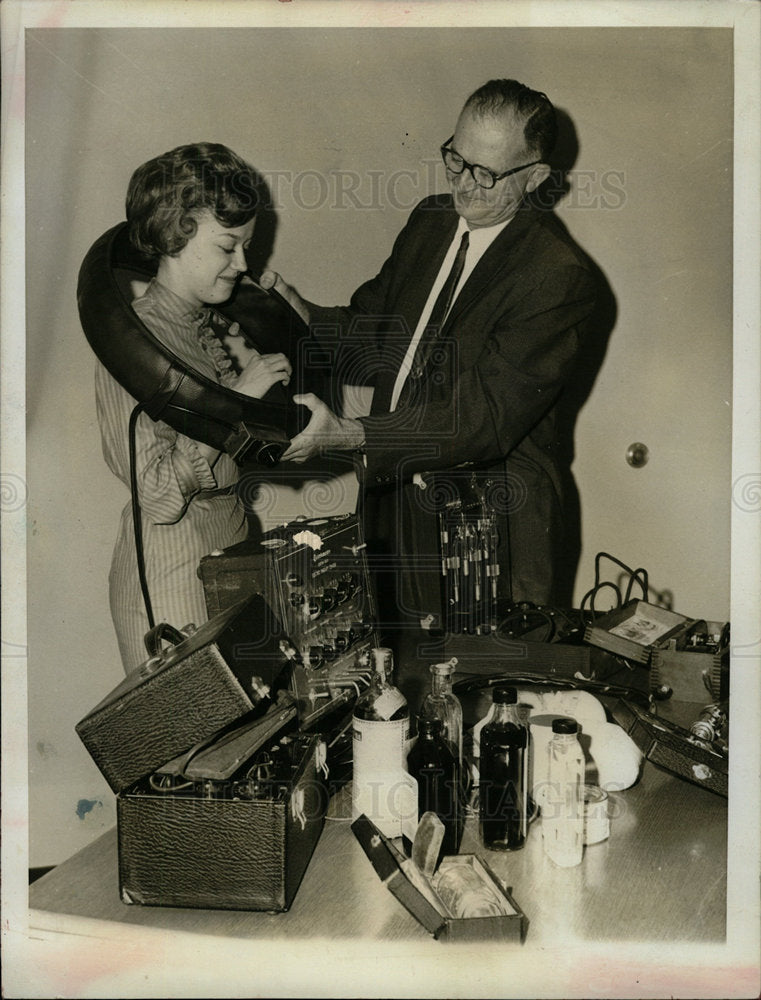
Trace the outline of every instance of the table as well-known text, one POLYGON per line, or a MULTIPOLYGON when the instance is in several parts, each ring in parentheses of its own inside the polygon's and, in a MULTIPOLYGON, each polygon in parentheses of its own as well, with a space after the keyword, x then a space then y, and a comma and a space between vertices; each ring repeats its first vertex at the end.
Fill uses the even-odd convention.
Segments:
MULTIPOLYGON (((540 831, 532 823, 524 850, 508 853, 487 851, 479 844, 477 822, 469 817, 460 852, 482 854, 498 877, 511 887, 514 898, 529 920, 527 940, 544 946, 557 942, 626 941, 722 942, 725 936, 727 803, 722 797, 679 779, 645 761, 641 780, 627 791, 610 793, 611 835, 607 841, 587 847, 580 867, 559 870, 543 856, 540 831)), ((319 939, 329 930, 331 938, 428 941, 441 948, 383 886, 352 832, 349 788, 345 787, 332 799, 322 834, 289 913, 275 914, 240 911, 212 911, 128 905, 121 902, 117 882, 117 845, 115 828, 31 885, 29 899, 37 924, 44 926, 47 913, 93 918, 101 921, 235 937, 319 939)))
POLYGON ((76 963, 63 954, 54 964, 55 992, 15 994, 66 997, 310 996, 629 997, 646 981, 652 997, 725 995, 708 985, 715 962, 726 938, 727 799, 645 761, 639 781, 626 791, 610 792, 611 832, 607 841, 587 847, 580 867, 557 869, 543 855, 540 829, 532 823, 524 850, 505 854, 481 848, 476 819, 468 818, 460 852, 481 854, 529 919, 526 944, 506 943, 482 948, 474 961, 453 958, 466 946, 435 941, 381 882, 351 830, 350 787, 346 786, 331 798, 324 828, 289 913, 273 913, 134 906, 121 903, 117 881, 117 841, 115 828, 35 882, 29 889, 29 935, 43 943, 43 965, 56 942, 75 948, 76 963), (99 970, 88 993, 78 978, 72 992, 61 986, 73 966, 99 970), (131 978, 111 992, 103 984, 118 972, 131 978))

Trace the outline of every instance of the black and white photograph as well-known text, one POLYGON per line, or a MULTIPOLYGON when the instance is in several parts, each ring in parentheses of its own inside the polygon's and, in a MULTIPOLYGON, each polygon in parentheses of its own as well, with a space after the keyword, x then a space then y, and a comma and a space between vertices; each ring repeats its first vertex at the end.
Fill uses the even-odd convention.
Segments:
POLYGON ((282 997, 755 998, 761 989, 759 698, 761 694, 761 68, 761 9, 756 3, 387 0, 5 1, 0 8, 3 50, 0 309, 2 585, 2 992, 6 998, 282 997))

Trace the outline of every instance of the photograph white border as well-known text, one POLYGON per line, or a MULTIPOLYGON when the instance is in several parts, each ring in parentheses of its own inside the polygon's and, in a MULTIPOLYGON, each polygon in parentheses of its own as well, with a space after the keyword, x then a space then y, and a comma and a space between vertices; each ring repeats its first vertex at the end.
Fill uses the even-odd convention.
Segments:
MULTIPOLYGON (((2 496, 26 482, 24 369, 24 29, 33 27, 386 26, 390 27, 475 26, 733 26, 735 35, 734 314, 734 369, 733 484, 743 484, 751 509, 733 507, 731 569, 732 643, 755 668, 761 658, 760 614, 761 429, 761 303, 759 247, 761 228, 759 109, 760 5, 744 0, 567 3, 562 0, 439 2, 321 2, 317 0, 254 0, 171 2, 164 0, 72 0, 3 0, 0 11, 3 46, 0 319, 0 398, 2 402, 2 496)), ((27 696, 23 657, 2 656, 2 927, 4 996, 9 997, 68 996, 66 976, 74 964, 80 970, 79 997, 302 996, 304 967, 314 970, 310 996, 570 996, 553 992, 550 970, 555 958, 517 955, 508 980, 496 978, 497 965, 485 950, 478 950, 478 978, 468 990, 470 955, 387 944, 371 952, 366 945, 326 940, 320 946, 290 941, 281 953, 252 942, 243 963, 239 943, 221 940, 209 946, 192 935, 155 933, 151 940, 139 928, 120 926, 106 933, 86 919, 61 920, 59 931, 29 933, 26 852, 27 696)), ((649 996, 647 969, 655 967, 679 997, 757 997, 759 958, 759 670, 746 668, 733 689, 728 860, 727 945, 664 949, 656 943, 589 947, 589 964, 597 963, 600 997, 649 996)), ((2 520, 2 618, 5 636, 23 635, 26 612, 25 565, 26 523, 22 512, 2 520)))

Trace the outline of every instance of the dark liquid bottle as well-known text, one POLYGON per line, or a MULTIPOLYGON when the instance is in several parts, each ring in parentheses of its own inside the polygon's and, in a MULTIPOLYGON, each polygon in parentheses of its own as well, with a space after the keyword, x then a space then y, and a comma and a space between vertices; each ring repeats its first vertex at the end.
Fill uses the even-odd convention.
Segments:
POLYGON ((458 852, 463 832, 464 812, 460 781, 460 766, 448 743, 442 736, 442 719, 421 717, 418 721, 418 740, 407 756, 407 770, 418 782, 418 817, 431 810, 441 819, 445 830, 441 850, 442 855, 452 855, 458 852))
POLYGON ((529 730, 519 715, 515 688, 503 687, 494 689, 493 697, 495 712, 493 719, 482 729, 480 740, 480 817, 481 835, 484 846, 493 850, 515 850, 524 847, 527 828, 527 796, 528 774, 529 730))

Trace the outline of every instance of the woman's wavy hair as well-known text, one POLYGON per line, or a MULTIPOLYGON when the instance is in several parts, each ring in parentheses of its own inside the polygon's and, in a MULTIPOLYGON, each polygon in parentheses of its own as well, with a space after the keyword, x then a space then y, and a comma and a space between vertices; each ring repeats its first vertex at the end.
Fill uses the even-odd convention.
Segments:
POLYGON ((151 256, 175 255, 181 251, 197 230, 197 218, 204 211, 209 211, 222 226, 229 228, 245 225, 255 215, 258 203, 258 177, 254 169, 233 151, 221 144, 199 143, 179 146, 143 164, 134 171, 129 184, 126 200, 126 212, 131 242, 141 251, 151 256))

